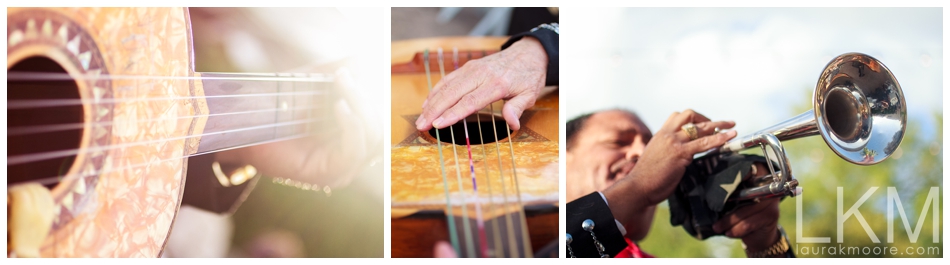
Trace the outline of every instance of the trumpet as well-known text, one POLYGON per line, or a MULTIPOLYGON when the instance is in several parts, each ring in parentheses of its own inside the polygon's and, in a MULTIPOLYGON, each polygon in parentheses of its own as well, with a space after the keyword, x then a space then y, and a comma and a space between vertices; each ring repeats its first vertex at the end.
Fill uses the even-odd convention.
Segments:
POLYGON ((754 180, 758 185, 740 191, 733 201, 782 196, 795 196, 801 193, 798 181, 794 178, 782 142, 809 136, 819 135, 838 156, 851 163, 859 165, 871 165, 879 163, 889 157, 900 146, 906 127, 906 104, 900 85, 889 69, 877 59, 862 53, 847 53, 834 58, 823 70, 813 93, 813 109, 777 124, 745 136, 735 138, 707 155, 735 152, 760 146, 766 159, 770 174, 754 180))

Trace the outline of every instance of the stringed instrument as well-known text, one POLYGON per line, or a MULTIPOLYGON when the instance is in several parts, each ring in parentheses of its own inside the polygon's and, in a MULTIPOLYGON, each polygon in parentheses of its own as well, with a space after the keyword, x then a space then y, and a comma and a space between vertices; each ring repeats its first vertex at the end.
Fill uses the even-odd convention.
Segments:
POLYGON ((8 257, 160 257, 181 203, 189 157, 259 144, 303 138, 312 135, 326 120, 323 113, 330 113, 333 76, 321 74, 240 74, 195 72, 188 8, 7 8, 7 117, 8 257))
POLYGON ((558 205, 558 96, 556 91, 543 96, 521 116, 522 130, 512 132, 500 114, 504 101, 495 102, 456 124, 439 130, 417 131, 414 124, 422 110, 421 106, 432 87, 445 75, 468 62, 495 53, 507 38, 454 37, 409 40, 392 42, 392 160, 391 164, 392 180, 391 223, 392 257, 433 257, 433 248, 437 241, 450 242, 460 257, 532 257, 540 250, 545 249, 539 256, 557 257, 558 205))

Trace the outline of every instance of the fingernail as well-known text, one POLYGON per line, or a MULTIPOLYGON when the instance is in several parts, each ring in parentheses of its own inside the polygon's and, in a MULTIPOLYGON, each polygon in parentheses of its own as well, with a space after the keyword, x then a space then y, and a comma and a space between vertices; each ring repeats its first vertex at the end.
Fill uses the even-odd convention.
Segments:
POLYGON ((417 120, 415 124, 417 128, 417 129, 421 129, 423 125, 427 123, 424 117, 420 116, 417 120))
POLYGON ((727 232, 724 234, 728 237, 733 237, 733 233, 730 231, 728 232, 727 232))
POLYGON ((433 127, 438 128, 441 124, 443 122, 444 118, 441 117, 437 119, 432 123, 433 127))
POLYGON ((424 110, 427 104, 428 100, 429 99, 427 99, 423 102, 422 107, 424 110))
POLYGON ((737 135, 737 132, 735 130, 731 130, 725 134, 727 138, 729 138, 733 137, 737 135))

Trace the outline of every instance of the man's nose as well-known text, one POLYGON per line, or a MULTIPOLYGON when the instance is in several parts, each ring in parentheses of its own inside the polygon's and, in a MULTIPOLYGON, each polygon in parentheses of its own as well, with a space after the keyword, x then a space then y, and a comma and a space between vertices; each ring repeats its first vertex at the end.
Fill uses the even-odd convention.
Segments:
POLYGON ((633 161, 637 161, 640 157, 642 154, 643 150, 643 146, 639 145, 635 143, 627 147, 625 151, 625 158, 628 160, 633 161))

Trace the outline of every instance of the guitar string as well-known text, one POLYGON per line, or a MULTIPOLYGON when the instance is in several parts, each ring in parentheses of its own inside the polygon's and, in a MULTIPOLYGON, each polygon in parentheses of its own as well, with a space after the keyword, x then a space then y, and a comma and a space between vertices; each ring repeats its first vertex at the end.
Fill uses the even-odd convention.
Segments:
POLYGON ((325 120, 325 118, 315 118, 297 121, 276 123, 264 125, 252 126, 241 128, 209 133, 205 133, 197 135, 189 135, 142 141, 118 144, 113 144, 89 148, 80 148, 50 151, 12 156, 7 156, 7 166, 15 165, 44 160, 58 158, 87 153, 106 151, 115 149, 148 144, 157 144, 197 137, 202 137, 243 131, 274 128, 285 126, 310 123, 325 120))
POLYGON ((37 179, 15 183, 10 183, 15 185, 30 183, 37 183, 43 185, 49 185, 58 183, 65 179, 74 178, 78 178, 80 179, 117 171, 129 170, 161 163, 166 162, 183 159, 191 157, 236 149, 270 143, 291 140, 315 135, 318 133, 302 133, 285 137, 251 143, 225 148, 195 153, 187 155, 179 156, 142 163, 134 164, 122 167, 116 167, 108 169, 104 169, 83 173, 75 173, 37 179))
MULTIPOLYGON (((440 134, 439 130, 436 130, 437 143, 440 163, 440 170, 443 180, 443 185, 445 193, 447 208, 446 218, 449 225, 449 230, 450 240, 456 253, 460 253, 460 249, 458 237, 455 232, 457 231, 455 221, 452 212, 453 212, 447 178, 444 159, 441 142, 440 134)), ((432 85, 429 62, 429 51, 427 48, 424 53, 425 61, 424 65, 428 87, 431 94, 432 89, 432 85)))
MULTIPOLYGON (((203 78, 187 77, 162 77, 166 79, 215 80, 217 79, 228 80, 258 80, 262 81, 273 80, 269 78, 249 78, 245 77, 239 78, 211 78, 207 77, 203 78)), ((41 185, 49 185, 57 183, 63 179, 63 177, 51 177, 53 178, 34 180, 29 182, 41 183, 41 185), (53 182, 47 181, 49 180, 53 180, 53 182)), ((299 138, 299 136, 292 136, 278 139, 245 145, 238 147, 225 148, 227 149, 231 149, 260 144, 299 138)), ((20 80, 17 72, 7 73, 7 83, 12 80, 16 81, 20 80)), ((121 79, 146 79, 153 80, 157 78, 151 76, 126 76, 121 79)), ((332 81, 332 78, 325 78, 317 79, 307 78, 309 82, 327 80, 332 81)), ((204 152, 173 159, 182 159, 193 156, 205 154, 211 152, 204 152)), ((74 80, 75 76, 69 76, 67 75, 58 77, 67 80, 74 80)), ((108 79, 119 79, 119 76, 109 76, 108 79)), ((295 81, 283 78, 275 81, 295 81)), ((46 76, 50 80, 57 77, 46 76)), ((98 172, 91 175, 98 175, 104 172, 98 172)), ((8 100, 8 110, 11 102, 8 100)), ((19 102, 13 101, 12 103, 15 105, 19 102)), ((36 78, 35 74, 34 76, 27 78, 36 78)), ((224 151, 222 150, 216 150, 214 152, 224 151)), ((147 166, 151 164, 147 164, 142 166, 147 166)), ((49 102, 40 102, 45 103, 49 102)))
MULTIPOLYGON (((476 213, 476 222, 479 239, 479 251, 482 257, 487 257, 487 237, 485 234, 485 230, 480 199, 478 195, 478 186, 476 180, 476 176, 472 157, 470 140, 467 125, 468 122, 463 119, 462 121, 466 144, 471 179, 473 187, 473 194, 476 213)), ((457 48, 453 48, 453 62, 454 70, 458 70, 458 52, 457 48)))
POLYGON ((147 98, 97 99, 51 99, 29 100, 7 100, 7 110, 16 109, 47 108, 52 107, 59 107, 81 105, 85 106, 108 105, 113 105, 119 103, 159 101, 170 101, 200 99, 221 99, 234 98, 273 97, 278 99, 282 96, 305 96, 322 95, 327 94, 324 92, 283 92, 279 93, 261 93, 230 95, 202 96, 176 97, 151 97, 147 98))
MULTIPOLYGON (((28 126, 9 128, 7 132, 8 136, 14 136, 54 132, 68 130, 83 129, 88 124, 91 126, 111 126, 116 122, 111 120, 109 121, 87 123, 76 123, 58 124, 46 125, 28 126)), ((180 116, 176 118, 158 118, 139 120, 129 124, 137 124, 159 122, 165 122, 174 120, 200 118, 220 116, 237 115, 260 113, 264 113, 272 111, 292 111, 307 110, 327 108, 326 106, 312 106, 310 107, 300 107, 284 109, 282 108, 242 111, 223 113, 218 113, 203 115, 180 116)))
MULTIPOLYGON (((513 175, 512 179, 514 183, 515 192, 515 196, 517 200, 517 210, 521 217, 520 220, 521 224, 522 240, 525 253, 526 257, 531 258, 533 255, 531 247, 527 239, 529 238, 527 231, 526 217, 523 206, 523 203, 521 199, 520 187, 518 181, 515 162, 514 157, 514 149, 512 139, 514 137, 508 137, 509 143, 509 149, 511 154, 512 166, 512 171, 513 175)), ((510 127, 506 121, 506 131, 510 131, 510 127)))
MULTIPOLYGON (((498 140, 497 129, 495 122, 494 115, 491 115, 492 121, 493 131, 495 131, 496 156, 498 160, 499 170, 499 177, 502 189, 503 201, 503 212, 508 233, 507 233, 509 252, 512 257, 519 257, 516 240, 513 233, 513 225, 510 214, 508 214, 509 203, 507 189, 505 184, 503 164, 501 160, 499 138, 498 140)), ((493 105, 490 105, 490 113, 494 113, 493 105)), ((507 137, 511 138, 511 134, 507 137)))
POLYGON ((208 72, 194 73, 201 76, 176 76, 132 75, 96 74, 80 74, 37 72, 16 71, 7 73, 7 81, 61 81, 84 80, 97 80, 101 79, 118 80, 214 80, 237 81, 280 81, 303 82, 334 82, 333 75, 316 73, 230 73, 208 72), (221 75, 219 76, 203 76, 205 75, 221 75))
MULTIPOLYGON (((480 116, 476 114, 476 120, 478 125, 479 137, 483 152, 483 163, 485 167, 485 174, 486 184, 488 191, 488 200, 489 198, 488 208, 489 216, 493 216, 495 212, 494 207, 494 194, 491 185, 491 176, 488 165, 487 144, 485 144, 480 116)), ((494 253, 493 257, 497 257, 498 255, 503 254, 500 231, 498 227, 498 222, 497 218, 490 217, 489 222, 492 228, 494 253)), ((469 58, 467 59, 471 60, 471 53, 468 53, 469 58)), ((492 134, 498 134, 494 130, 492 134)), ((489 114, 493 116, 493 113, 489 114)), ((501 213, 504 213, 503 209, 501 213)))
MULTIPOLYGON (((457 181, 458 189, 463 201, 462 206, 463 233, 466 244, 466 249, 469 257, 476 257, 473 239, 471 232, 471 225, 468 216, 467 204, 470 203, 462 186, 461 171, 458 161, 457 149, 457 145, 455 141, 454 130, 453 126, 449 126, 451 139, 452 141, 453 153, 455 158, 457 181)), ((442 48, 438 48, 438 58, 440 73, 440 80, 445 77, 443 55, 442 48)))

